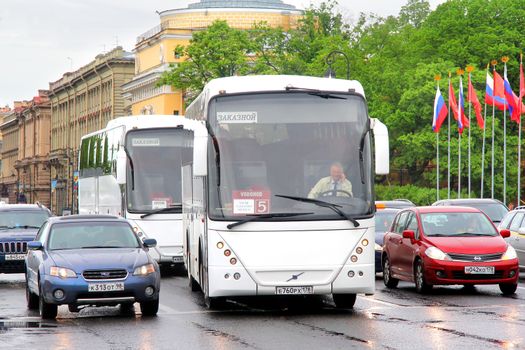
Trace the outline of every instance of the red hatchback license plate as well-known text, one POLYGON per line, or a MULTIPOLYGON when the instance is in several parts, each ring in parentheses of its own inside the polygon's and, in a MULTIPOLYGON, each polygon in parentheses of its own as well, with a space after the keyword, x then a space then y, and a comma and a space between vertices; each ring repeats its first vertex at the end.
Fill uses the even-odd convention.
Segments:
POLYGON ((495 272, 495 268, 492 266, 467 266, 464 268, 465 274, 494 274, 495 272))

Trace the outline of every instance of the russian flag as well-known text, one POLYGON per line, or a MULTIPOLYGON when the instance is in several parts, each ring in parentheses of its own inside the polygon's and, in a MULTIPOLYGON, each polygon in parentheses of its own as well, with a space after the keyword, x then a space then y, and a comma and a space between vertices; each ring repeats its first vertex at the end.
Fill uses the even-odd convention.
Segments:
POLYGON ((519 113, 520 114, 517 101, 518 100, 517 96, 513 92, 507 77, 507 68, 505 64, 504 73, 504 91, 505 97, 507 102, 511 120, 515 121, 515 122, 519 123, 520 117, 519 113))
POLYGON ((444 99, 440 91, 439 87, 437 87, 435 99, 434 104, 434 114, 433 119, 432 128, 435 133, 438 133, 442 124, 446 118, 448 114, 448 113, 444 99))
MULTIPOLYGON (((493 88, 495 83, 488 71, 487 73, 486 82, 486 86, 485 103, 489 105, 494 105, 500 110, 504 110, 505 106, 505 99, 504 95, 498 96, 494 96, 494 92, 493 88)), ((500 87, 495 90, 502 91, 504 91, 503 86, 500 87)), ((501 82, 498 78, 497 81, 502 83, 504 81, 501 79, 501 82)), ((497 74, 496 71, 495 74, 497 74)))
POLYGON ((464 128, 470 126, 469 123, 468 119, 465 115, 464 106, 464 99, 463 90, 462 79, 460 75, 459 91, 458 104, 458 130, 460 134, 462 133, 464 128))

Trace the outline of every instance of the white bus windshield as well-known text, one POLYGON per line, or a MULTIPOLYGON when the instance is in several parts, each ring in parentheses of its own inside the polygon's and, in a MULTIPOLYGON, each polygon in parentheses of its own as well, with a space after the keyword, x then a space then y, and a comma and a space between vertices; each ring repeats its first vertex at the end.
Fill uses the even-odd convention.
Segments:
POLYGON ((126 149, 130 158, 126 183, 127 193, 127 208, 129 212, 136 212, 143 213, 165 208, 181 206, 181 167, 184 162, 192 161, 193 137, 192 132, 178 128, 163 128, 161 129, 139 129, 130 131, 126 138, 126 149))
POLYGON ((314 199, 335 204, 344 214, 357 217, 371 214, 371 171, 369 123, 365 101, 362 97, 351 94, 332 93, 328 94, 302 91, 296 92, 219 96, 210 102, 208 119, 211 138, 209 146, 209 210, 211 219, 224 220, 238 220, 241 216, 277 213, 312 213, 308 215, 296 216, 295 220, 345 219, 335 211, 330 208, 279 196, 291 196, 314 199))

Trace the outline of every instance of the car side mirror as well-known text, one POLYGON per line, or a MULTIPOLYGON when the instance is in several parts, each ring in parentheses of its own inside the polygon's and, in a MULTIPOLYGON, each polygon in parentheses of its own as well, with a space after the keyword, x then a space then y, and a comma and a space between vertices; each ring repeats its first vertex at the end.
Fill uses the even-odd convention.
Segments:
POLYGON ((150 239, 145 239, 143 242, 144 247, 148 248, 152 248, 156 246, 157 245, 157 241, 154 239, 148 238, 150 239))
MULTIPOLYGON (((500 229, 500 234, 503 238, 507 238, 511 236, 511 234, 510 230, 506 229, 502 229, 501 231, 500 229)), ((519 232, 523 229, 521 227, 518 232, 519 232)))
POLYGON ((42 243, 39 241, 30 241, 29 243, 28 241, 27 248, 30 250, 41 250, 43 247, 42 243))
POLYGON ((409 238, 407 239, 415 240, 415 232, 411 230, 404 230, 402 234, 403 238, 409 238))

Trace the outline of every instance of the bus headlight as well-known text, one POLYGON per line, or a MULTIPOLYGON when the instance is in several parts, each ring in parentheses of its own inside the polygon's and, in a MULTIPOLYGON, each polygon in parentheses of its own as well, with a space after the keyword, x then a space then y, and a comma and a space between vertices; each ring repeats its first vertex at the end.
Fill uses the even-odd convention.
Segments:
POLYGON ((143 265, 136 268, 135 269, 133 273, 134 276, 146 276, 150 274, 155 272, 155 268, 153 264, 145 264, 147 265, 143 265))
POLYGON ((53 266, 50 269, 50 275, 64 279, 67 278, 76 278, 77 276, 75 272, 73 270, 61 267, 53 266))
POLYGON ((376 243, 375 244, 375 251, 383 252, 381 251, 383 251, 383 247, 380 245, 376 243))
POLYGON ((506 252, 503 255, 501 259, 502 260, 510 260, 518 258, 515 250, 512 246, 508 245, 506 252))

